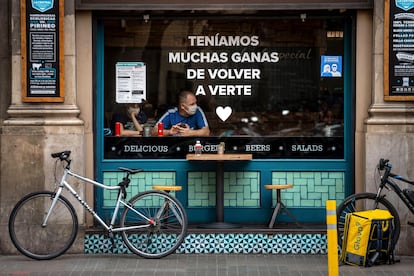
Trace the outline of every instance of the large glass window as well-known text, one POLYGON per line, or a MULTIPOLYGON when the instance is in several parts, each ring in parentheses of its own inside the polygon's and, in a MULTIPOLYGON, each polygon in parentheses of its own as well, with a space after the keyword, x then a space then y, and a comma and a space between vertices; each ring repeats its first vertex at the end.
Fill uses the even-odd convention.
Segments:
POLYGON ((122 93, 122 77, 118 74, 120 69, 132 71, 135 65, 140 70, 135 85, 145 89, 131 89, 131 95, 139 95, 141 110, 145 112, 141 122, 145 126, 152 126, 166 110, 177 105, 176 96, 179 91, 184 89, 193 91, 197 98, 197 102, 205 114, 211 131, 210 136, 201 138, 204 152, 216 152, 218 142, 226 142, 226 152, 251 152, 258 158, 344 158, 344 76, 345 72, 344 37, 345 16, 340 14, 315 14, 303 12, 278 14, 252 11, 244 13, 230 12, 178 12, 163 12, 139 13, 104 19, 104 91, 105 127, 112 130, 105 138, 105 158, 174 158, 181 157, 192 151, 196 137, 114 137, 115 128, 111 122, 113 114, 123 109, 118 93, 122 93))

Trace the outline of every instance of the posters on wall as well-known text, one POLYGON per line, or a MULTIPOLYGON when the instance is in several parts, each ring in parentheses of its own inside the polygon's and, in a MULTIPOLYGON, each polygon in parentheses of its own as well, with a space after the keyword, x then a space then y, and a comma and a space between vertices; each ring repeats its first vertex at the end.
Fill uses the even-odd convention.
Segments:
POLYGON ((390 0, 385 2, 385 38, 388 37, 388 41, 385 41, 385 53, 384 72, 385 86, 384 88, 385 100, 414 100, 414 1, 406 0, 390 0))
POLYGON ((63 34, 63 1, 43 0, 21 0, 22 15, 24 14, 22 29, 22 47, 23 69, 23 101, 28 102, 59 102, 63 101, 63 44, 63 34))
POLYGON ((145 63, 141 62, 117 62, 116 65, 116 103, 140 103, 146 99, 146 67, 145 63))
POLYGON ((341 77, 342 75, 342 56, 327 56, 323 55, 322 57, 321 55, 321 63, 320 76, 323 77, 341 77))

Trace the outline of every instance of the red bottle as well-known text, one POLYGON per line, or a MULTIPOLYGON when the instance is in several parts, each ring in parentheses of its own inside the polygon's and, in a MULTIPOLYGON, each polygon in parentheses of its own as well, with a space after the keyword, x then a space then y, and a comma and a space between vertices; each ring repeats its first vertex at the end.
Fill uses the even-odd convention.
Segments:
POLYGON ((115 136, 120 136, 121 127, 121 123, 120 122, 116 122, 115 125, 115 136))
POLYGON ((158 124, 158 136, 163 136, 163 133, 164 127, 162 122, 161 122, 159 123, 158 124))

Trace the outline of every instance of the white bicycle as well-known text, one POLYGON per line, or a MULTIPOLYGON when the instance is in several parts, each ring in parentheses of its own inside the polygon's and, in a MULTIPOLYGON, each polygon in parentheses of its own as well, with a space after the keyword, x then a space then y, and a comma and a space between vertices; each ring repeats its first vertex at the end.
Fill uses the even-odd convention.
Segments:
POLYGON ((62 194, 63 188, 67 189, 82 206, 92 214, 96 221, 106 229, 114 246, 114 233, 120 232, 124 243, 133 253, 146 258, 161 258, 174 252, 181 244, 185 237, 187 229, 187 217, 184 209, 178 200, 166 192, 152 190, 139 193, 126 202, 126 190, 130 182, 129 176, 144 171, 140 169, 118 168, 127 174, 117 186, 109 186, 79 175, 70 170, 70 150, 51 154, 53 158, 57 158, 56 163, 60 160, 64 168, 60 183, 56 186, 55 191, 42 191, 29 194, 23 197, 15 206, 11 213, 9 220, 9 234, 14 245, 21 253, 31 258, 39 260, 51 259, 59 256, 68 250, 75 240, 78 229, 78 222, 77 215, 73 206, 62 194), (66 180, 69 175, 78 179, 104 189, 113 190, 118 190, 118 197, 110 223, 108 224, 89 206, 66 180), (115 223, 120 212, 119 224, 115 223))

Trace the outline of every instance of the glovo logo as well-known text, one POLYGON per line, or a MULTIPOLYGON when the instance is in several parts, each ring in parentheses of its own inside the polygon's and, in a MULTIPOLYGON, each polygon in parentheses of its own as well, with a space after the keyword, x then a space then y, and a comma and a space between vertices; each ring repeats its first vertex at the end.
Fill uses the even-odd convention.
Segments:
POLYGON ((382 229, 383 231, 387 231, 389 227, 389 222, 387 221, 383 221, 382 224, 382 229))
POLYGON ((355 224, 355 225, 357 229, 357 233, 356 238, 354 244, 354 250, 359 250, 361 245, 361 239, 363 227, 361 226, 360 222, 357 221, 355 224))

